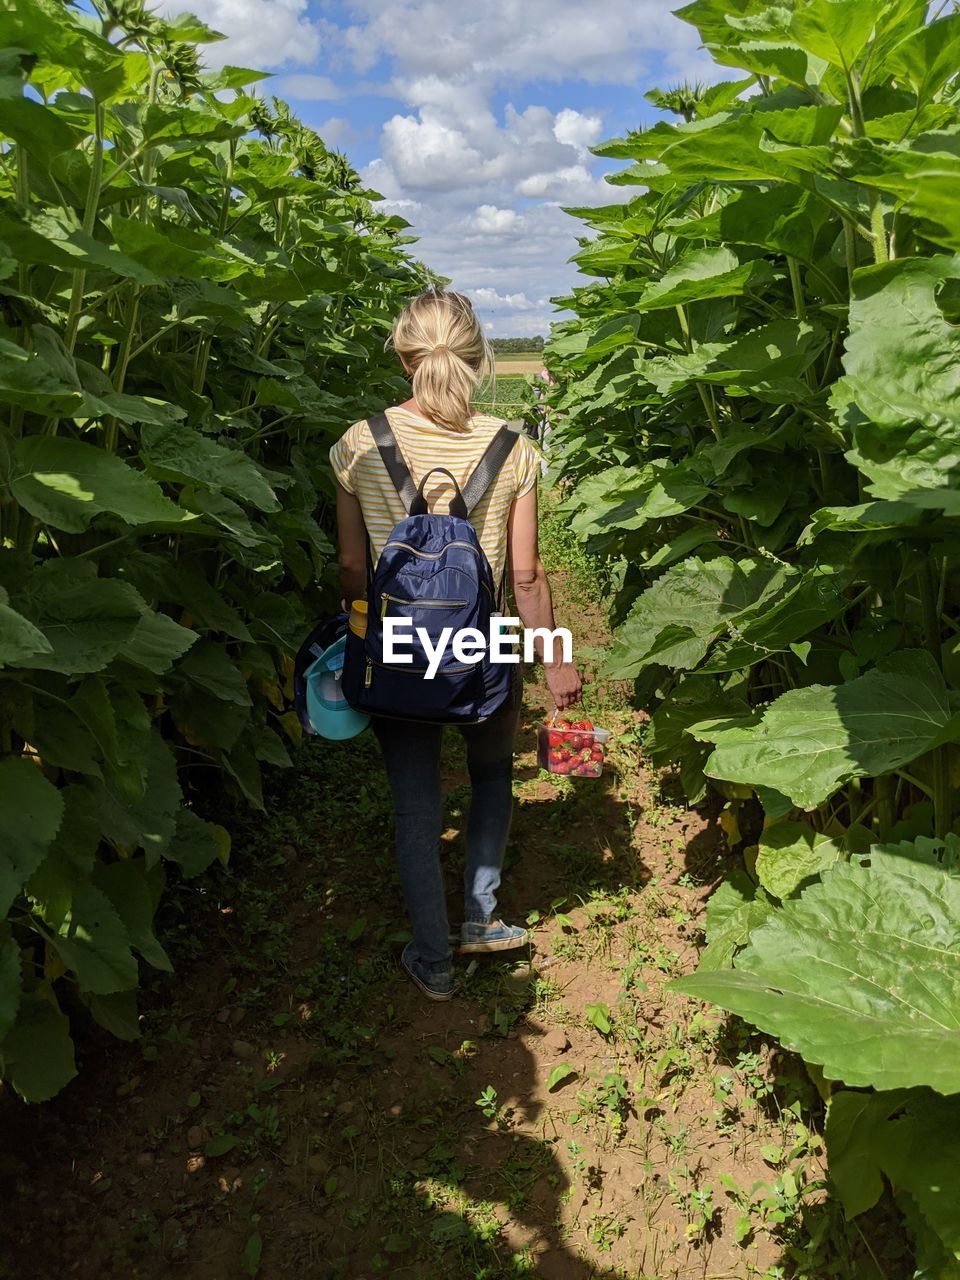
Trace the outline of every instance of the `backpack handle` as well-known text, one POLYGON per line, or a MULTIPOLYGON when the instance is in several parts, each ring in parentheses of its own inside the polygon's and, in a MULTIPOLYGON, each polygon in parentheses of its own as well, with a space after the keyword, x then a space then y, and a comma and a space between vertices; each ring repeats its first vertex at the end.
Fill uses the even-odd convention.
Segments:
POLYGON ((411 516, 427 514, 428 508, 424 493, 425 486, 429 478, 438 471, 447 477, 455 490, 454 494, 451 498, 449 511, 450 515, 465 519, 467 518, 467 506, 457 480, 450 471, 442 467, 434 467, 423 476, 414 498, 408 510, 411 516))

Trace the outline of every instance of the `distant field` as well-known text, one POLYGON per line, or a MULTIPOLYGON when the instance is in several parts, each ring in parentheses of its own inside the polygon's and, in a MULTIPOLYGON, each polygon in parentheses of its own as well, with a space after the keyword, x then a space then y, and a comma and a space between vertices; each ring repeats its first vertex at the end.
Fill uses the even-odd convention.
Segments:
POLYGON ((533 353, 501 353, 496 355, 496 367, 498 378, 501 374, 532 373, 538 372, 543 366, 542 358, 533 353))

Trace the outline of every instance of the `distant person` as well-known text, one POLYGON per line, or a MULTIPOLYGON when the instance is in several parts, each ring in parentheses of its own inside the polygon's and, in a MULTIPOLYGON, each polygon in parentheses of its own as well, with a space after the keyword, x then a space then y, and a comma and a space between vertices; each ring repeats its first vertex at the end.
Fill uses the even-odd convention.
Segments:
POLYGON ((534 393, 537 403, 533 435, 543 451, 543 456, 540 463, 541 475, 546 476, 549 464, 547 455, 548 451, 548 440, 551 433, 550 412, 545 400, 548 389, 553 386, 557 385, 556 380, 546 367, 542 367, 536 376, 537 380, 534 387, 534 393))

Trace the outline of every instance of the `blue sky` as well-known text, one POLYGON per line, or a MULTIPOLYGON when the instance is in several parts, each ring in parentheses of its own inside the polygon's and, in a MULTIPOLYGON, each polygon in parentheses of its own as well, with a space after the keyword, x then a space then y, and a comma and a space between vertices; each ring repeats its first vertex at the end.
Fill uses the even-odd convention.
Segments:
POLYGON ((493 0, 471 7, 429 0, 168 0, 161 1, 167 13, 188 7, 229 38, 208 48, 210 66, 227 63, 274 71, 263 91, 286 98, 331 146, 345 152, 369 186, 383 194, 386 208, 404 215, 420 240, 414 252, 471 297, 490 335, 545 334, 557 314, 548 299, 568 292, 578 277, 569 261, 583 225, 562 212, 562 205, 599 205, 629 198, 632 190, 605 185, 602 175, 619 167, 590 155, 589 146, 658 117, 642 95, 653 86, 669 87, 682 79, 715 79, 717 70, 698 46, 698 34, 658 0, 493 0))

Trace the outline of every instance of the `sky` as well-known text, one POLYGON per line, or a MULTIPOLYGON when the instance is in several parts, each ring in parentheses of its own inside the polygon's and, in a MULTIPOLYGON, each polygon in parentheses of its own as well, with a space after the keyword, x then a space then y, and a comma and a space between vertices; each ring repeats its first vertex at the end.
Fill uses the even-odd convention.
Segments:
POLYGON ((162 0, 159 9, 172 14, 187 8, 229 38, 205 49, 209 67, 227 64, 273 71, 260 90, 286 99, 330 147, 345 153, 368 187, 382 194, 385 208, 406 218, 419 241, 411 251, 470 297, 490 337, 546 334, 559 313, 549 299, 569 293, 578 276, 569 260, 586 228, 561 206, 596 206, 630 199, 636 188, 609 186, 602 176, 623 166, 591 155, 588 147, 660 117, 642 97, 646 89, 717 76, 694 28, 671 15, 671 4, 656 0, 493 0, 470 6, 426 0, 162 0))

